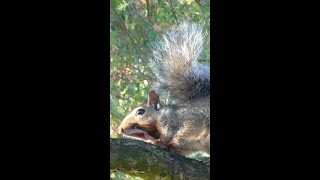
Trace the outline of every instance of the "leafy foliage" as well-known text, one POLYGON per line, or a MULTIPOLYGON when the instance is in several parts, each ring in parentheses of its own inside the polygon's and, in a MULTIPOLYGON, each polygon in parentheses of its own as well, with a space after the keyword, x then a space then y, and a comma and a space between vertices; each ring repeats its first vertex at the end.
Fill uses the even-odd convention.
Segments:
MULTIPOLYGON (((161 37, 161 32, 180 22, 185 21, 200 22, 204 23, 204 30, 209 40, 210 24, 210 1, 202 0, 111 0, 110 11, 110 137, 121 137, 117 132, 117 128, 127 113, 144 101, 151 84, 155 79, 148 65, 151 57, 151 47, 152 43, 156 43, 157 39, 161 37)), ((210 60, 210 43, 208 40, 204 46, 204 51, 201 60, 210 60)), ((111 178, 118 179, 128 179, 123 175, 115 173, 111 178)))

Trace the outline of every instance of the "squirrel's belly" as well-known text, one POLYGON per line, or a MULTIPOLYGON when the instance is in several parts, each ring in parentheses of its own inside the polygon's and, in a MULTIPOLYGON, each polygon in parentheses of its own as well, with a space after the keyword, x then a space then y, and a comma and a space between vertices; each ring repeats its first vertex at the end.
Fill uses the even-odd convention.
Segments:
POLYGON ((194 139, 190 141, 185 145, 181 147, 180 151, 182 152, 181 154, 185 155, 189 155, 194 153, 199 152, 205 153, 210 156, 210 131, 206 132, 201 136, 197 136, 197 138, 194 137, 194 139))

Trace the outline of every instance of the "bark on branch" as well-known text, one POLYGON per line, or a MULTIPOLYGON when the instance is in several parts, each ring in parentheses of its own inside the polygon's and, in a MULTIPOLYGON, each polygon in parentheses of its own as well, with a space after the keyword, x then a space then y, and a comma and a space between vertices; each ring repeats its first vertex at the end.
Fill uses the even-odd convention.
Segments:
POLYGON ((166 150, 148 143, 142 141, 130 139, 114 139, 110 138, 110 171, 113 172, 117 171, 121 171, 127 174, 140 177, 144 179, 179 179, 190 180, 188 179, 206 180, 210 179, 210 168, 200 161, 188 158, 169 152, 166 150))

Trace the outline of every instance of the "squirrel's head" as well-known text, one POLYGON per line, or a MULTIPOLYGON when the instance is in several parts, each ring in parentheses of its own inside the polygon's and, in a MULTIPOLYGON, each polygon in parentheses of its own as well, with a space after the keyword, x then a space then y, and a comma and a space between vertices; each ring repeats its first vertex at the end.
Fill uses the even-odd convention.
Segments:
POLYGON ((151 140, 155 140, 160 138, 160 135, 157 126, 157 121, 156 117, 159 116, 162 105, 160 101, 159 95, 154 92, 153 90, 149 92, 148 97, 145 101, 143 106, 138 107, 136 108, 130 113, 126 116, 119 127, 119 133, 122 133, 123 135, 135 138, 141 139, 146 141, 151 140))

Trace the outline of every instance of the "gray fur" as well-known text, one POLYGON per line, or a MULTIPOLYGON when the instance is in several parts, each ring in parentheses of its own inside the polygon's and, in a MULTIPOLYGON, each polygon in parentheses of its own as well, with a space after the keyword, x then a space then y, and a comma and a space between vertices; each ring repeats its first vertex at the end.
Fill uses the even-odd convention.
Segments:
POLYGON ((184 22, 177 27, 170 30, 162 37, 164 38, 154 45, 153 58, 150 66, 157 77, 157 82, 153 84, 153 89, 163 97, 166 97, 169 92, 171 99, 179 101, 184 101, 200 97, 207 97, 210 93, 210 66, 197 63, 203 48, 203 44, 204 38, 202 32, 202 25, 193 23, 184 22))

